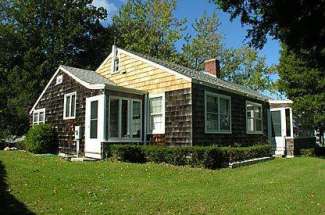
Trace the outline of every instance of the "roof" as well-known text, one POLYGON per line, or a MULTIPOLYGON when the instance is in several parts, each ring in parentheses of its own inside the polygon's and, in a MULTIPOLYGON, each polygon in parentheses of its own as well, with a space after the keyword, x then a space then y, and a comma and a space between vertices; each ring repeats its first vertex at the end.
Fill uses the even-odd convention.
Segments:
POLYGON ((115 83, 107 79, 95 72, 96 71, 82 69, 68 66, 62 65, 60 67, 66 70, 81 80, 90 84, 100 84, 111 85, 115 85, 115 83))
POLYGON ((136 53, 132 51, 126 51, 145 59, 153 62, 183 75, 193 79, 199 82, 200 83, 206 84, 212 87, 219 87, 223 88, 249 96, 259 99, 264 100, 269 100, 270 98, 254 90, 250 89, 238 84, 236 84, 222 80, 206 72, 202 71, 198 71, 170 62, 158 59, 158 58, 153 57, 142 54, 136 53))

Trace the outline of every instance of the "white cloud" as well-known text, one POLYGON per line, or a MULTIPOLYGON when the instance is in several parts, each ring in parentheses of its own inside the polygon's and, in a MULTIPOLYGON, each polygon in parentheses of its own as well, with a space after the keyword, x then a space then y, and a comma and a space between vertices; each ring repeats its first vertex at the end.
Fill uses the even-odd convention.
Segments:
POLYGON ((95 0, 91 3, 96 7, 102 7, 106 9, 108 14, 108 21, 111 21, 112 17, 118 12, 118 9, 116 5, 110 1, 108 0, 95 0))

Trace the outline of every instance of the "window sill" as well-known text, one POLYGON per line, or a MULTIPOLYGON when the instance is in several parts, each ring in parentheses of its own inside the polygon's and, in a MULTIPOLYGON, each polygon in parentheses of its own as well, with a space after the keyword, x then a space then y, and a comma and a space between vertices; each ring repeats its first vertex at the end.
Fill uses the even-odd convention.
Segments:
POLYGON ((205 131, 205 134, 232 134, 232 131, 205 131))
POLYGON ((64 117, 63 120, 67 120, 74 119, 77 117, 64 117))
POLYGON ((262 132, 245 132, 248 134, 265 134, 262 132))

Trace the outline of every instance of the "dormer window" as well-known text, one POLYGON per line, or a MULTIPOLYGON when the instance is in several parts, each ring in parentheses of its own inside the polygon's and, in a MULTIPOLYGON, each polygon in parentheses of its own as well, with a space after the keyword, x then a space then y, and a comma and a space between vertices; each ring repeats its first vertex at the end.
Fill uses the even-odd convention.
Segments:
POLYGON ((113 73, 117 73, 119 70, 119 59, 120 58, 116 57, 115 58, 113 61, 113 73))

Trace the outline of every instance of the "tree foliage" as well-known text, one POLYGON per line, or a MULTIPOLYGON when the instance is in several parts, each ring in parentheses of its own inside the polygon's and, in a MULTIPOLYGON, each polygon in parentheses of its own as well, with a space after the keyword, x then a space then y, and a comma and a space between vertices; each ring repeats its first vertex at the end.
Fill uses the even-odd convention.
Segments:
POLYGON ((321 123, 325 121, 325 78, 323 74, 319 69, 310 67, 304 60, 291 51, 284 45, 282 45, 280 61, 278 68, 279 75, 280 77, 278 85, 280 90, 284 92, 288 97, 288 98, 293 100, 295 114, 298 118, 302 125, 307 127, 321 125, 321 123))
POLYGON ((274 67, 270 67, 267 65, 264 57, 260 56, 256 50, 245 46, 237 48, 226 48, 223 43, 223 38, 219 30, 220 22, 216 12, 209 16, 206 13, 194 22, 193 27, 195 34, 194 36, 187 39, 183 47, 182 54, 186 60, 184 65, 199 71, 204 70, 204 61, 214 58, 218 58, 220 60, 221 72, 221 78, 228 81, 242 85, 255 90, 272 92, 274 91, 273 83, 270 78, 270 74, 274 71, 274 67))
POLYGON ((102 8, 96 8, 90 5, 91 0, 80 0, 76 1, 64 0, 43 1, 33 0, 28 1, 8 0, 3 0, 0 4, 0 69, 1 85, 0 89, 1 101, 0 108, 1 133, 8 131, 13 134, 18 134, 24 133, 28 124, 27 112, 59 65, 62 64, 86 68, 95 68, 107 53, 103 52, 103 47, 110 46, 110 29, 104 28, 99 21, 107 17, 107 12, 102 8))
POLYGON ((176 0, 168 0, 164 1, 158 0, 128 0, 125 5, 122 6, 118 14, 113 19, 113 26, 116 31, 116 41, 118 46, 123 47, 129 50, 169 60, 176 61, 176 55, 175 42, 181 39, 183 35, 185 20, 176 18, 173 13, 176 7, 176 0))
POLYGON ((325 67, 325 0, 316 0, 312 1, 308 0, 292 1, 274 0, 270 1, 250 0, 239 0, 235 1, 231 0, 214 0, 224 11, 230 13, 232 19, 240 16, 241 23, 251 26, 247 35, 251 40, 251 44, 259 48, 263 47, 263 46, 267 40, 267 36, 270 35, 275 39, 279 39, 288 46, 289 50, 294 51, 295 54, 305 58, 304 60, 311 65, 315 66, 315 64, 324 69, 325 67))

